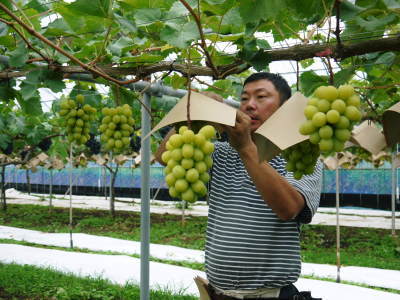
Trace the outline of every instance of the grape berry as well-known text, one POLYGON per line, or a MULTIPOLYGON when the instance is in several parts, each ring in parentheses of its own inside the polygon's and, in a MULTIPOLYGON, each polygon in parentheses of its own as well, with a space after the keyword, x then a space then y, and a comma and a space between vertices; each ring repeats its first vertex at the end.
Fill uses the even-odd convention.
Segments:
POLYGON ((39 144, 38 145, 38 146, 41 150, 45 152, 48 151, 52 144, 52 140, 50 138, 46 138, 42 140, 41 140, 39 144))

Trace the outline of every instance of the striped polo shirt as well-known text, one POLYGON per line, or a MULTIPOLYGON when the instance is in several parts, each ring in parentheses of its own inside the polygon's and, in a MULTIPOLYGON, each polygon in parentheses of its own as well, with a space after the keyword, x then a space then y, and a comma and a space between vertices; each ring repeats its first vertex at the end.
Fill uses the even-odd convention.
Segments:
MULTIPOLYGON (((303 176, 301 180, 295 180, 290 172, 285 171, 285 160, 278 155, 268 163, 304 196, 306 205, 302 212, 293 220, 281 221, 260 196, 246 170, 239 156, 238 152, 227 143, 216 142, 214 155, 214 163, 211 173, 212 178, 209 187, 209 209, 205 252, 207 277, 211 284, 223 290, 270 288, 281 287, 297 281, 301 271, 300 248, 299 236, 301 223, 309 223, 319 204, 322 181, 322 163, 318 162, 315 173, 303 176)), ((264 184, 268 184, 267 177, 264 184)))

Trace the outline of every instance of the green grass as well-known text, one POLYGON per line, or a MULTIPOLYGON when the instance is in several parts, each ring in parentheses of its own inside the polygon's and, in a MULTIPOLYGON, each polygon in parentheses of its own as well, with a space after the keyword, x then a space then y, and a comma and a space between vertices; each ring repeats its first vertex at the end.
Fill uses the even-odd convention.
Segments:
MULTIPOLYGON (((340 243, 340 261, 342 266, 355 266, 372 267, 386 269, 400 270, 400 240, 398 236, 391 236, 391 230, 369 228, 347 227, 340 227, 341 236, 340 243)), ((303 226, 301 236, 301 253, 303 262, 330 264, 336 264, 336 230, 335 226, 310 225, 303 226)))
MULTIPOLYGON (((129 283, 124 286, 113 284, 110 281, 94 277, 87 277, 83 278, 74 276, 70 274, 66 274, 55 271, 49 268, 45 269, 26 265, 22 266, 14 264, 4 264, 0 263, 0 299, 32 299, 49 300, 72 300, 76 299, 83 300, 97 300, 140 299, 140 288, 134 283, 129 283)), ((177 294, 167 290, 161 291, 157 291, 151 290, 150 299, 159 300, 193 300, 199 298, 192 296, 183 295, 183 291, 177 294)))
MULTIPOLYGON (((400 270, 400 239, 396 236, 392 236, 390 230, 352 227, 341 227, 341 264, 345 266, 358 266, 400 270)), ((113 220, 108 211, 94 210, 74 209, 73 213, 74 227, 73 231, 137 241, 140 241, 140 214, 135 212, 116 211, 116 216, 113 220)), ((205 241, 206 217, 188 217, 183 225, 181 216, 165 214, 151 214, 151 232, 150 237, 152 243, 165 244, 194 249, 203 250, 205 241)), ((8 205, 8 210, 0 213, 0 224, 4 225, 50 232, 68 232, 69 213, 67 208, 53 208, 51 213, 47 207, 32 205, 8 205)), ((301 241, 302 259, 305 262, 331 264, 336 264, 336 232, 334 226, 308 225, 302 227, 301 241)))

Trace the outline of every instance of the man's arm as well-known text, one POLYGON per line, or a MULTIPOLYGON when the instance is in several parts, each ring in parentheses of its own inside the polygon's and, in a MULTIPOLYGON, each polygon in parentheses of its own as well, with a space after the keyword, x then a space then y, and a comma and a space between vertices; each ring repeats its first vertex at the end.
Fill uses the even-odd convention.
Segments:
POLYGON ((230 143, 238 152, 244 164, 258 191, 264 200, 280 219, 285 220, 289 220, 295 218, 305 206, 305 201, 302 195, 283 177, 272 167, 267 162, 259 162, 257 147, 251 138, 250 125, 251 119, 244 113, 238 110, 235 127, 224 126, 230 138, 230 143))

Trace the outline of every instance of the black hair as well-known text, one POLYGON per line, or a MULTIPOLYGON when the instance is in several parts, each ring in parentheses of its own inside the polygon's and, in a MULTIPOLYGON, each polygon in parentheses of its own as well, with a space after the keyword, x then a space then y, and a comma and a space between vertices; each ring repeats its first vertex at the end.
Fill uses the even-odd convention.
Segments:
POLYGON ((278 92, 280 96, 280 105, 281 105, 287 100, 291 97, 291 89, 289 86, 287 81, 282 77, 278 74, 266 72, 259 72, 251 75, 244 81, 243 87, 248 83, 260 80, 266 80, 270 81, 278 92))

